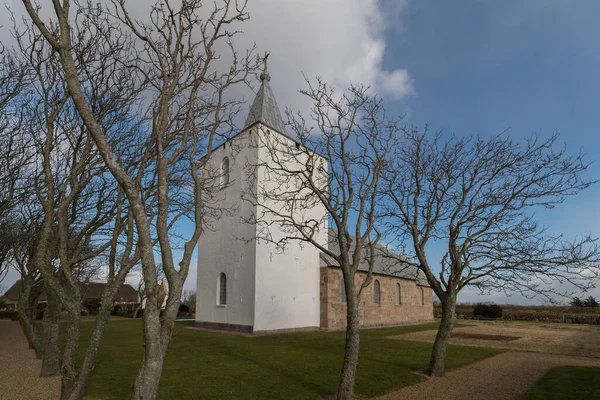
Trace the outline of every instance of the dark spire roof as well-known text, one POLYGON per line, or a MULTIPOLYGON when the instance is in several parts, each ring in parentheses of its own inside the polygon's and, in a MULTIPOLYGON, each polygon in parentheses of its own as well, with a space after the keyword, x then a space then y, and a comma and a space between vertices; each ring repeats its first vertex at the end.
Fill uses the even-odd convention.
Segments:
POLYGON ((264 69, 260 76, 261 85, 251 106, 244 127, 244 129, 258 122, 260 122, 281 133, 285 133, 285 126, 274 95, 270 87, 269 82, 271 78, 267 70, 267 63, 268 53, 264 59, 264 69))

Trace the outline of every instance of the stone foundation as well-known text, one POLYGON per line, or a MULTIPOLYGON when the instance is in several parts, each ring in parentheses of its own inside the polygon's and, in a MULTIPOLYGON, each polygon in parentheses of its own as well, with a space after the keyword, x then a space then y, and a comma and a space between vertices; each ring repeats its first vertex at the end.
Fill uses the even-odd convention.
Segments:
MULTIPOLYGON (((425 322, 433 320, 433 300, 431 288, 418 285, 415 281, 386 275, 373 274, 373 282, 362 292, 359 313, 362 327, 390 326, 425 322), (380 287, 380 303, 374 303, 374 284, 375 280, 379 281, 380 287), (397 305, 396 294, 396 284, 400 284, 401 292, 401 302, 397 305), (423 290, 423 303, 421 297, 421 290, 423 290)), ((344 329, 346 325, 346 303, 342 302, 342 269, 334 267, 321 267, 321 329, 344 329)), ((355 276, 355 286, 357 290, 365 279, 367 274, 359 271, 355 276)))
POLYGON ((311 327, 293 328, 269 330, 254 331, 254 326, 233 324, 195 321, 195 327, 201 329, 223 331, 246 334, 252 336, 256 336, 274 334, 294 332, 314 331, 320 329, 320 327, 311 327))
POLYGON ((253 333, 253 326, 248 325, 244 325, 224 323, 208 322, 200 321, 196 321, 194 325, 198 328, 214 330, 220 330, 236 332, 247 333, 253 333))

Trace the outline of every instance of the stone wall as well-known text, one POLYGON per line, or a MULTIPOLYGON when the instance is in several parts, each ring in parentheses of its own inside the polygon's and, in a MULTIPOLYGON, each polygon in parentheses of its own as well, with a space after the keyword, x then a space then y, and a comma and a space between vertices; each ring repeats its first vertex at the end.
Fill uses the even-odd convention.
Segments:
MULTIPOLYGON (((415 281, 384 275, 373 274, 373 282, 362 292, 359 310, 362 327, 388 326, 429 321, 433 320, 433 304, 432 291, 429 287, 419 286, 415 281), (380 284, 380 303, 374 303, 374 283, 376 279, 380 284), (397 305, 396 294, 396 284, 400 284, 401 292, 401 302, 397 305), (423 288, 424 304, 421 299, 421 290, 423 288)), ((342 269, 334 267, 321 267, 321 318, 320 327, 326 329, 343 329, 346 325, 346 303, 342 302, 342 269)), ((360 272, 355 275, 355 286, 357 290, 366 277, 366 273, 360 272)))

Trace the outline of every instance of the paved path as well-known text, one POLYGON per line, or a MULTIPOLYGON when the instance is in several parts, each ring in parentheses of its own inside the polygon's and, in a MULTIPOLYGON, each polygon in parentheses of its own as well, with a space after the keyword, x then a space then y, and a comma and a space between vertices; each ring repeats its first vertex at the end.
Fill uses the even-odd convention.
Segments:
POLYGON ((39 377, 41 366, 41 360, 36 360, 34 351, 28 349, 28 344, 18 322, 0 320, 0 400, 52 400, 60 398, 60 377, 44 378, 39 377))
POLYGON ((481 399, 488 400, 517 400, 529 389, 551 368, 566 365, 589 366, 600 366, 600 359, 592 358, 546 354, 529 352, 506 352, 448 373, 443 378, 429 378, 421 383, 403 388, 377 398, 388 400, 405 399, 418 400, 423 399, 432 400, 436 399, 453 400, 481 399))

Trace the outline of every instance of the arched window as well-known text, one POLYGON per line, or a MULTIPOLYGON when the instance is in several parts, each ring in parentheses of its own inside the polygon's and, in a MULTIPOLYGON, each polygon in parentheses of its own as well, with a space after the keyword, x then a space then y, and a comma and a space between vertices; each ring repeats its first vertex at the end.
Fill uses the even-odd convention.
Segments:
POLYGON ((227 303, 227 279, 225 273, 221 273, 219 276, 218 283, 218 295, 217 304, 220 305, 226 305, 227 303))
POLYGON ((347 297, 345 283, 343 278, 342 276, 342 281, 341 289, 342 287, 341 297, 341 301, 342 303, 346 303, 347 301, 347 297))
POLYGON ((222 170, 221 183, 222 186, 228 185, 230 181, 230 168, 229 161, 228 157, 224 157, 222 161, 221 170, 222 170))
POLYGON ((401 288, 399 283, 397 283, 395 288, 396 294, 396 305, 400 305, 401 303, 401 288))
POLYGON ((380 302, 380 284, 378 280, 375 280, 374 285, 374 302, 375 304, 379 304, 380 302))
POLYGON ((421 303, 421 305, 425 305, 425 299, 424 290, 422 286, 420 289, 421 303))

